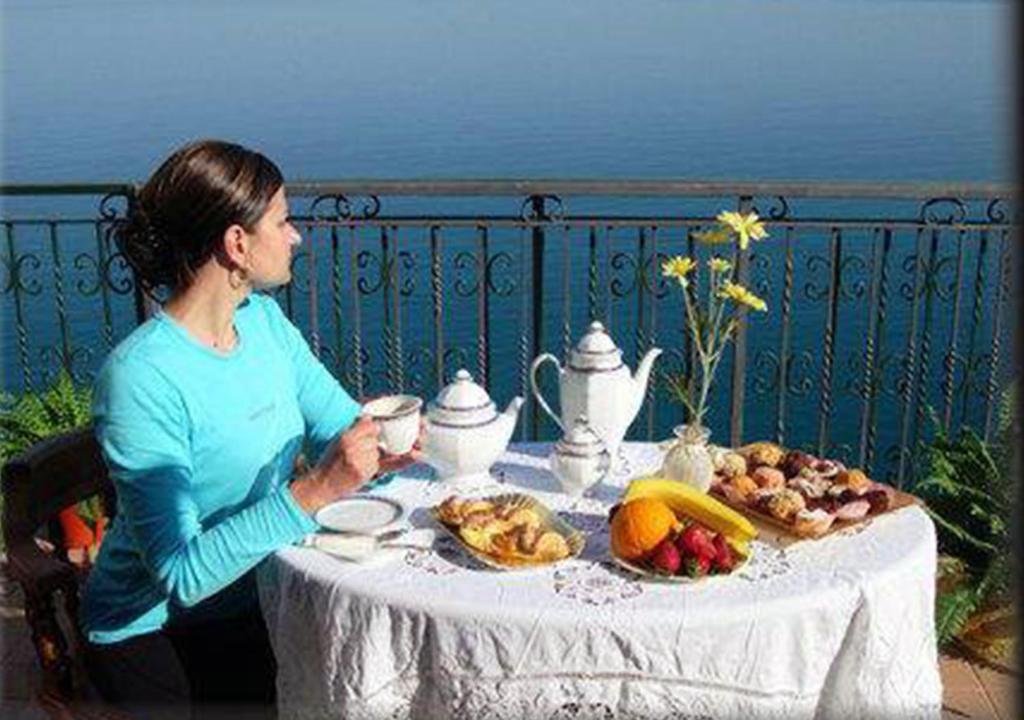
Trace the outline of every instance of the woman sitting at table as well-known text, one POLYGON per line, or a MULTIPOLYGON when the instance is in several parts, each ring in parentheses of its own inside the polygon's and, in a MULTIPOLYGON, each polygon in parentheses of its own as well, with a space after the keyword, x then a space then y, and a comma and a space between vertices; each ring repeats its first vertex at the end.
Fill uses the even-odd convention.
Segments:
POLYGON ((273 551, 298 541, 318 527, 311 515, 321 506, 356 491, 375 474, 400 469, 419 458, 417 449, 405 456, 381 456, 374 422, 358 418, 360 407, 321 364, 272 298, 252 292, 289 283, 291 258, 302 237, 291 224, 280 170, 261 154, 234 144, 201 140, 172 153, 140 191, 117 235, 119 245, 145 292, 168 289, 167 303, 112 351, 97 377, 93 410, 95 430, 117 492, 118 512, 85 587, 81 614, 90 676, 105 701, 148 718, 165 711, 178 718, 184 704, 200 711, 257 707, 261 715, 273 715, 275 663, 256 598, 254 568, 273 551), (320 459, 310 471, 296 471, 304 446, 308 457, 320 459))

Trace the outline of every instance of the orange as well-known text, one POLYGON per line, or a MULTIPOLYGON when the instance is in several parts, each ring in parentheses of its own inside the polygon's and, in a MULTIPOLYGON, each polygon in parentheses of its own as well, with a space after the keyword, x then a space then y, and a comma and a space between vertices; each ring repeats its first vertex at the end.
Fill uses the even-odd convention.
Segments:
POLYGON ((641 559, 649 553, 663 540, 668 536, 676 523, 676 518, 672 510, 662 500, 644 497, 629 501, 620 507, 612 518, 610 530, 611 550, 619 557, 627 561, 641 559))

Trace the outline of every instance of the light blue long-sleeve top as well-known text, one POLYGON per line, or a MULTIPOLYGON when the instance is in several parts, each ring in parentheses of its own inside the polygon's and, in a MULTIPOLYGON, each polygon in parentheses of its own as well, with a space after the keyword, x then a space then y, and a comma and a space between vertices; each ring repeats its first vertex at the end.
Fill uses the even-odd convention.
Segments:
POLYGON ((271 297, 252 294, 236 309, 237 346, 226 355, 200 344, 166 314, 159 313, 135 330, 111 352, 96 379, 93 408, 94 427, 117 492, 118 511, 87 581, 81 609, 82 626, 91 642, 110 643, 159 629, 184 608, 191 607, 230 585, 276 549, 299 540, 318 526, 297 504, 288 487, 297 454, 305 448, 310 459, 318 458, 328 442, 357 419, 359 406, 314 356, 302 336, 271 297))

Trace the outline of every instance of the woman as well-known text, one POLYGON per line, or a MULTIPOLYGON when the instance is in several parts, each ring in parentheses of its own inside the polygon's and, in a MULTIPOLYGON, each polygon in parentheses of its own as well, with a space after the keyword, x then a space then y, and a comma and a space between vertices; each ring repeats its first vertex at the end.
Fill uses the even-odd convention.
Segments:
POLYGON ((325 504, 356 491, 377 473, 400 469, 419 458, 417 449, 405 456, 381 456, 374 422, 358 416, 360 408, 311 353, 306 342, 270 297, 252 292, 289 283, 291 257, 302 238, 291 224, 280 170, 263 155, 231 143, 203 141, 184 146, 166 160, 141 190, 117 236, 120 247, 147 294, 162 286, 171 292, 163 308, 112 350, 97 378, 93 410, 94 426, 118 494, 118 513, 85 587, 81 618, 88 641, 88 671, 102 696, 117 707, 141 710, 144 718, 167 711, 180 718, 183 703, 204 713, 213 703, 222 709, 258 706, 272 715, 275 665, 258 607, 253 568, 276 549, 298 541, 318 527, 311 516, 325 504), (304 447, 307 457, 320 459, 311 470, 296 472, 304 447))

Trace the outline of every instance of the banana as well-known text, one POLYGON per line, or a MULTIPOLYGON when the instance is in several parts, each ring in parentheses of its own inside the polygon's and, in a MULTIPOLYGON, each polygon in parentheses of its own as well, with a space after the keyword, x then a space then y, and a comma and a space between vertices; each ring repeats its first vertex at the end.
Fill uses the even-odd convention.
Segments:
POLYGON ((623 503, 642 497, 651 497, 662 501, 677 514, 696 520, 711 530, 721 533, 733 548, 745 555, 749 553, 748 542, 758 534, 756 528, 743 516, 712 497, 683 483, 654 476, 631 480, 622 498, 623 503))

